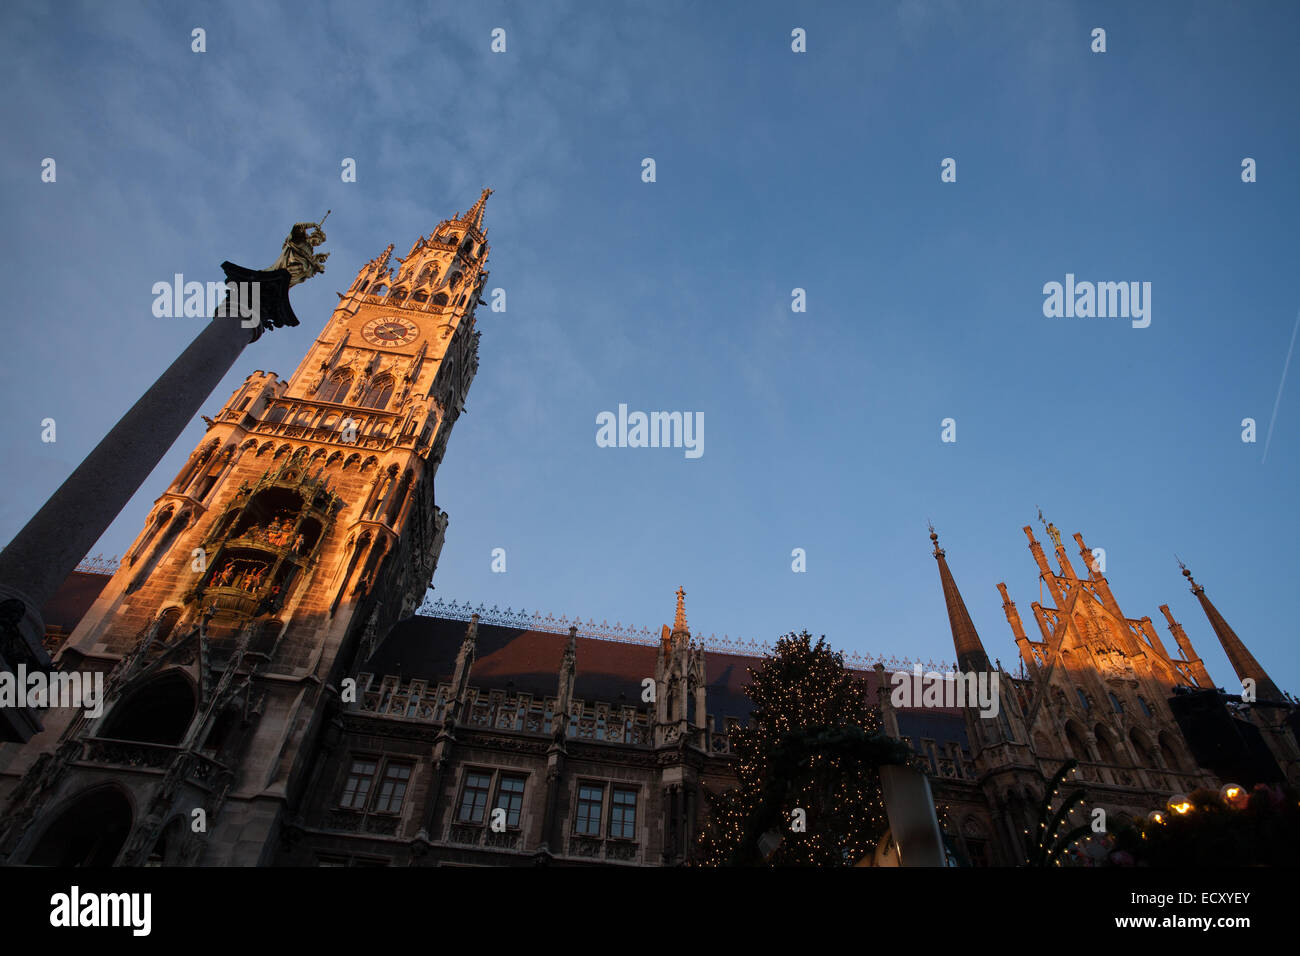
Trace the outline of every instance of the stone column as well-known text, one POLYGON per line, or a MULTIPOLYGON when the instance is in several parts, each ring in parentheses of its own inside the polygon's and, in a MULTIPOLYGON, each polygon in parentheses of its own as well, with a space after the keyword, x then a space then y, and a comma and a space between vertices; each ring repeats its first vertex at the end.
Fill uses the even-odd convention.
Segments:
POLYGON ((0 600, 13 599, 25 605, 19 628, 41 666, 49 667, 49 658, 41 646, 45 628, 38 612, 104 533, 195 415, 243 350, 267 328, 299 324, 287 301, 291 274, 283 268, 272 271, 249 270, 228 262, 222 264, 228 281, 240 282, 257 295, 239 303, 248 319, 226 314, 224 301, 206 327, 120 420, 0 554, 0 600))

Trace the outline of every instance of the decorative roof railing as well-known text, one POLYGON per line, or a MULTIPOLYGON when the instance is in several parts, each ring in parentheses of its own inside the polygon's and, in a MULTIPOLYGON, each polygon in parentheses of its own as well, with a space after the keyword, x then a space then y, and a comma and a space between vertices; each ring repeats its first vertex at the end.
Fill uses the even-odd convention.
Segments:
POLYGON ((111 575, 116 573, 120 566, 120 560, 117 555, 106 559, 100 554, 84 557, 74 570, 78 572, 111 575))
MULTIPOLYGON (((427 596, 415 613, 420 616, 467 621, 476 613, 481 623, 546 633, 567 634, 571 626, 576 626, 579 636, 599 640, 656 647, 660 640, 659 632, 617 622, 612 625, 605 621, 597 623, 590 618, 585 622, 579 617, 556 616, 535 611, 502 609, 495 605, 491 607, 427 596)), ((910 670, 918 663, 929 671, 947 672, 955 670, 955 665, 947 662, 923 661, 890 656, 881 656, 842 651, 845 667, 865 672, 880 663, 888 670, 910 670)), ((706 651, 751 657, 770 656, 774 651, 774 644, 724 636, 692 634, 692 640, 706 651)))

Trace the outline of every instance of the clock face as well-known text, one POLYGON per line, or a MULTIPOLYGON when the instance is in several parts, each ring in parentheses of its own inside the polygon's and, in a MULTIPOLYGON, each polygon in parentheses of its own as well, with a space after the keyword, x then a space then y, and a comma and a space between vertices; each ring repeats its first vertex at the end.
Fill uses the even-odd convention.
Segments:
POLYGON ((371 320, 362 328, 362 336, 371 344, 391 347, 408 345, 418 337, 418 330, 415 325, 404 319, 397 317, 386 317, 371 320))

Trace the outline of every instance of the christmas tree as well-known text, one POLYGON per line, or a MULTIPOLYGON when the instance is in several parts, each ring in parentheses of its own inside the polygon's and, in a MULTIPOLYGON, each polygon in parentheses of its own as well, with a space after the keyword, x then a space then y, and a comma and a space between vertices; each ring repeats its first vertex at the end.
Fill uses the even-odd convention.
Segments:
POLYGON ((734 865, 810 866, 853 865, 873 852, 879 838, 888 827, 878 769, 881 764, 906 762, 910 753, 900 742, 882 736, 866 680, 845 669, 842 655, 805 631, 778 639, 773 653, 752 676, 746 691, 753 705, 750 724, 732 735, 732 749, 737 759, 738 787, 719 795, 706 792, 710 819, 697 847, 696 862, 711 866, 734 865))

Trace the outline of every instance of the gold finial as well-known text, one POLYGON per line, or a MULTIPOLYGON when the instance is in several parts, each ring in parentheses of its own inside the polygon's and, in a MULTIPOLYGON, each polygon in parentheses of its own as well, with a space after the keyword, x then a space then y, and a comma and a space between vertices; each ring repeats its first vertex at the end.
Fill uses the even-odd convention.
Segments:
POLYGON ((944 556, 945 552, 938 546, 938 537, 932 522, 927 519, 927 525, 930 533, 929 537, 933 544, 934 549, 933 553, 936 558, 944 556))

